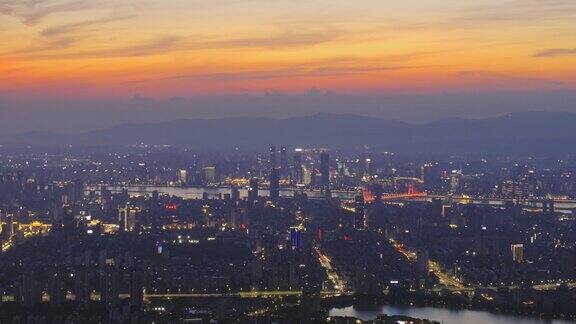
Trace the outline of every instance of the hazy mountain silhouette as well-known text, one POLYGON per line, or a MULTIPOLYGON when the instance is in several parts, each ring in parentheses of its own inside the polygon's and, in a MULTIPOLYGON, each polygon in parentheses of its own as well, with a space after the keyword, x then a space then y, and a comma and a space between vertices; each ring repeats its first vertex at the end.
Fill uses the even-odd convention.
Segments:
POLYGON ((125 124, 102 130, 78 134, 30 133, 0 136, 0 144, 19 146, 25 145, 40 146, 73 145, 130 145, 139 143, 181 145, 203 149, 223 149, 237 147, 245 149, 261 149, 270 144, 310 147, 317 146, 339 149, 360 149, 367 145, 374 150, 388 150, 411 153, 449 152, 454 153, 470 153, 479 152, 496 153, 532 153, 549 154, 570 153, 576 140, 576 113, 529 112, 511 114, 499 117, 478 120, 458 119, 446 119, 426 124, 410 124, 398 121, 353 115, 321 114, 311 116, 285 119, 252 118, 197 119, 145 124, 125 124))

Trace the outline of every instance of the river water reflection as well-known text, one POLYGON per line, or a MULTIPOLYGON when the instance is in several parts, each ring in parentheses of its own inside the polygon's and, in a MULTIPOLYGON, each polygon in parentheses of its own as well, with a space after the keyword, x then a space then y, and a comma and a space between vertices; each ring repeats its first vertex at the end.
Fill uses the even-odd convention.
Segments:
MULTIPOLYGON (((227 187, 187 187, 165 186, 145 186, 129 185, 127 186, 107 186, 107 189, 113 192, 118 192, 126 189, 131 195, 151 195, 153 191, 157 191, 162 194, 181 197, 185 199, 201 199, 205 193, 209 199, 217 199, 231 193, 231 188, 227 187)), ((309 198, 324 198, 323 194, 320 190, 306 189, 281 188, 280 192, 280 196, 285 197, 293 197, 296 192, 306 193, 309 198)), ((347 201, 353 201, 359 192, 355 190, 346 191, 338 190, 332 190, 332 197, 347 201)), ((555 205, 555 209, 560 212, 572 212, 576 207, 576 202, 572 200, 568 201, 556 201, 555 205)), ((486 204, 497 207, 504 207, 505 203, 503 200, 494 199, 482 200, 472 199, 467 203, 478 204, 486 204)), ((98 185, 87 185, 85 188, 86 191, 94 190, 99 192, 102 187, 98 185)), ((239 188, 240 197, 245 198, 248 194, 248 188, 239 188)), ((265 189, 259 189, 259 196, 264 197, 269 196, 269 191, 265 189)), ((421 198, 431 201, 431 197, 426 198, 421 198)))
MULTIPOLYGON (((130 194, 137 195, 151 195, 153 191, 157 191, 162 194, 181 197, 185 199, 201 199, 205 193, 209 199, 218 198, 226 194, 231 194, 231 188, 213 187, 181 187, 159 186, 107 186, 107 189, 113 192, 118 192, 126 189, 130 194)), ((319 190, 305 189, 300 190, 296 189, 280 189, 280 196, 285 197, 293 197, 296 192, 306 193, 309 198, 323 198, 324 196, 319 190)), ((352 200, 359 192, 353 191, 332 191, 332 197, 347 200, 352 200)), ((248 194, 248 188, 239 188, 240 197, 245 198, 248 194)), ((96 185, 89 185, 84 189, 100 191, 101 187, 96 185)), ((269 191, 262 188, 259 192, 259 196, 264 197, 269 196, 269 191)))
POLYGON ((383 306, 367 307, 357 308, 353 306, 342 308, 334 308, 329 311, 329 316, 342 316, 355 317, 362 320, 370 320, 375 319, 379 314, 396 315, 403 315, 417 318, 434 320, 446 324, 477 324, 481 323, 502 324, 566 324, 570 323, 574 324, 574 322, 561 320, 548 320, 518 317, 481 311, 463 310, 454 310, 430 307, 408 307, 384 305, 383 306))

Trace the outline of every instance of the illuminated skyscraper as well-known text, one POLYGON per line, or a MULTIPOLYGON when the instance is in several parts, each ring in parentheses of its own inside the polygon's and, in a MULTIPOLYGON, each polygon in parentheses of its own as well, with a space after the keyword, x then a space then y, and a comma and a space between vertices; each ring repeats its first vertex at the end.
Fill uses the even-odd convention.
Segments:
POLYGON ((302 160, 302 149, 298 148, 296 148, 294 153, 293 160, 293 176, 292 174, 293 180, 292 178, 293 183, 297 183, 299 184, 303 183, 303 179, 302 160))
POLYGON ((303 165, 301 166, 302 174, 302 183, 305 185, 310 185, 312 181, 312 168, 305 165, 303 165))
POLYGON ((269 149, 269 167, 272 169, 277 167, 276 147, 277 146, 272 145, 269 149))
POLYGON ((362 155, 359 162, 359 173, 363 176, 367 176, 367 177, 371 176, 372 172, 372 159, 370 155, 371 154, 364 153, 366 154, 362 154, 362 155))
POLYGON ((183 185, 187 184, 188 180, 188 175, 187 170, 179 170, 178 174, 179 180, 181 185, 183 185))
POLYGON ((287 148, 286 146, 282 146, 280 152, 280 160, 281 176, 282 178, 286 178, 288 176, 289 172, 288 163, 287 148))
POLYGON ((208 205, 203 205, 201 210, 203 219, 203 222, 206 227, 213 227, 214 225, 213 219, 212 218, 212 214, 210 211, 210 206, 208 205))
POLYGON ((300 228, 296 227, 291 227, 290 230, 290 236, 291 246, 293 250, 299 249, 302 245, 302 232, 300 228))
POLYGON ((133 231, 135 227, 136 223, 137 213, 138 215, 138 209, 127 205, 126 206, 122 208, 122 207, 118 209, 118 221, 119 219, 121 229, 125 231, 133 231))
POLYGON ((460 170, 453 170, 451 174, 450 183, 450 192, 452 193, 457 193, 460 187, 460 183, 462 176, 462 171, 460 170))
POLYGON ((511 247, 512 257, 514 262, 521 263, 524 261, 524 248, 523 244, 512 244, 511 247))

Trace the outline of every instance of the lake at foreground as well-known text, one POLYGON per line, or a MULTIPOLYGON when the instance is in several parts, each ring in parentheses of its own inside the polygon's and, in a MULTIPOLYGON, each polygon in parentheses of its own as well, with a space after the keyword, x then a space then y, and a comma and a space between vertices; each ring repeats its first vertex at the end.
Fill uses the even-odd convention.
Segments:
POLYGON ((446 324, 477 324, 481 323, 500 324, 573 324, 576 322, 561 320, 549 320, 510 316, 512 315, 498 314, 483 311, 463 310, 453 310, 440 308, 428 307, 398 306, 383 305, 368 308, 364 307, 360 309, 353 306, 342 308, 332 308, 329 313, 330 316, 343 316, 354 317, 363 320, 372 320, 381 314, 394 315, 403 315, 415 318, 434 320, 446 324))

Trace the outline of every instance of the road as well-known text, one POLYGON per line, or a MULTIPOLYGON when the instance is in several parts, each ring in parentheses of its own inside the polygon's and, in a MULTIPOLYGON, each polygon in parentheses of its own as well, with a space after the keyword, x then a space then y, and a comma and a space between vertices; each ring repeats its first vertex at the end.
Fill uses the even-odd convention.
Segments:
POLYGON ((349 291, 348 287, 348 283, 344 279, 336 270, 332 263, 330 257, 325 254, 321 251, 319 247, 314 247, 315 250, 318 256, 318 259, 322 266, 325 270, 326 274, 332 283, 335 290, 341 294, 345 294, 349 291))
MULTIPOLYGON (((265 298, 288 297, 294 296, 297 297, 301 296, 302 291, 252 291, 248 292, 224 293, 181 293, 159 294, 146 294, 143 296, 147 299, 166 299, 189 298, 217 298, 224 297, 247 298, 265 298)), ((340 295, 340 292, 336 291, 324 291, 320 294, 324 297, 328 297, 340 295)), ((121 294, 120 298, 128 298, 129 294, 121 294)))
POLYGON ((440 283, 444 285, 452 288, 456 290, 463 289, 467 287, 463 284, 456 278, 450 275, 443 271, 442 266, 437 262, 430 260, 428 263, 428 269, 439 279, 440 283))
MULTIPOLYGON (((442 267, 439 263, 429 259, 428 264, 428 268, 438 279, 442 285, 446 286, 446 288, 454 290, 461 290, 467 288, 458 279, 450 275, 444 271, 442 267)), ((408 249, 402 244, 394 241, 390 241, 398 252, 405 256, 409 262, 417 262, 417 257, 415 252, 408 249)))
MULTIPOLYGON (((439 262, 431 260, 428 263, 428 268, 439 280, 444 287, 433 289, 437 291, 444 289, 448 289, 452 291, 473 291, 476 289, 483 289, 496 290, 500 288, 516 289, 521 286, 515 285, 488 286, 466 285, 454 277, 445 272, 439 262)), ((537 283, 531 286, 534 290, 551 290, 555 289, 562 284, 566 284, 570 288, 576 288, 576 281, 561 280, 557 281, 552 281, 537 283)), ((396 242, 391 242, 395 246, 396 250, 405 256, 409 262, 416 262, 417 258, 415 252, 409 250, 401 244, 396 242)))

